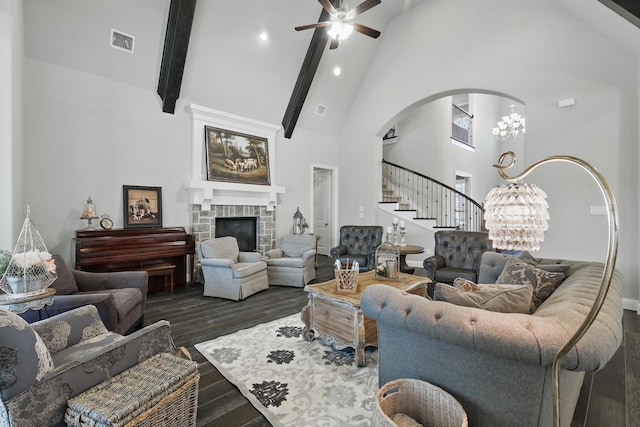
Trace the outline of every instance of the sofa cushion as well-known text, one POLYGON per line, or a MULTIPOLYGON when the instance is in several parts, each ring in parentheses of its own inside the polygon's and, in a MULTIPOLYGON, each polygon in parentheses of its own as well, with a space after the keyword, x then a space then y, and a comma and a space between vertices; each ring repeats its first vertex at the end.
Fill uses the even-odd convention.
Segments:
POLYGON ((564 280, 565 274, 559 273, 549 272, 531 265, 515 257, 509 259, 506 263, 503 271, 497 279, 495 284, 501 284, 530 285, 533 289, 531 312, 533 313, 553 292, 564 280))
POLYGON ((54 368, 52 358, 42 339, 29 325, 26 321, 16 314, 4 309, 0 309, 0 390, 3 400, 8 400, 27 389, 41 379, 54 368))
POLYGON ((305 268, 305 263, 304 259, 300 258, 288 258, 284 257, 282 258, 273 258, 268 260, 267 263, 268 266, 288 267, 295 268, 305 268))
POLYGON ((239 253, 239 247, 236 238, 227 236, 229 237, 224 237, 212 239, 202 242, 200 246, 203 257, 208 258, 228 259, 237 262, 239 253))
POLYGON ((532 297, 533 290, 531 286, 527 285, 508 285, 476 284, 471 281, 457 279, 453 285, 441 283, 436 283, 434 290, 434 300, 447 302, 462 306, 478 308, 490 311, 506 313, 529 313, 532 297))
POLYGON ((79 291, 77 284, 72 273, 62 258, 58 255, 52 255, 56 266, 57 279, 50 286, 56 290, 56 295, 68 295, 79 291))
POLYGON ((247 277, 254 274, 266 269, 267 265, 264 261, 253 263, 238 263, 234 264, 233 269, 233 278, 240 278, 247 277))

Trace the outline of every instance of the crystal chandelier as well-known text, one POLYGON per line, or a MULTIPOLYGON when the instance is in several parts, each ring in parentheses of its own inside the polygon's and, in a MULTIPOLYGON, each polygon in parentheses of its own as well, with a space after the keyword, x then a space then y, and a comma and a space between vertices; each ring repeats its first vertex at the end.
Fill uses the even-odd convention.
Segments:
POLYGON ((497 127, 493 128, 493 134, 498 141, 514 141, 519 138, 520 139, 524 138, 525 130, 525 118, 515 111, 515 105, 510 105, 510 114, 507 116, 503 116, 502 121, 497 122, 497 127))

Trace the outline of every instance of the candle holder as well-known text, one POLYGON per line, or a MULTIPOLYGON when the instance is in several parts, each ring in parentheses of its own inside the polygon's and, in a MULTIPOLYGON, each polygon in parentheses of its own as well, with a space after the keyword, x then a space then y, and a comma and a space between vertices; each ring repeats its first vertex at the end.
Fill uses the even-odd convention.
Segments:
POLYGON ((400 225, 400 236, 401 234, 400 245, 402 247, 406 247, 407 245, 406 241, 405 240, 406 226, 402 225, 400 225))
POLYGON ((398 230, 398 225, 399 224, 395 223, 393 225, 393 244, 397 246, 398 244, 398 235, 397 228, 398 230))

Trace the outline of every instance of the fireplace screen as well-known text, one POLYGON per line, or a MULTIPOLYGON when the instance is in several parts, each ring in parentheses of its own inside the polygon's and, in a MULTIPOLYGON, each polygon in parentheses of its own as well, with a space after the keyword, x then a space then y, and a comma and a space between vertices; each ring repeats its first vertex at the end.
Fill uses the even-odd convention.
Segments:
POLYGON ((239 250, 243 252, 255 252, 257 248, 257 217, 217 217, 215 220, 215 236, 216 238, 220 237, 231 236, 237 239, 239 250))

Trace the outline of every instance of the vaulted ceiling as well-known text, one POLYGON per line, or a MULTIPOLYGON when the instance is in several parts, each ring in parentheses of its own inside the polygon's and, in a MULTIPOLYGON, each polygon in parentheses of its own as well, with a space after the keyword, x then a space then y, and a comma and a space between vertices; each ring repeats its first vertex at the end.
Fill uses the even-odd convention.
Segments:
MULTIPOLYGON (((177 110, 187 101, 277 124, 281 123, 313 35, 313 31, 295 32, 295 26, 317 22, 323 7, 315 0, 199 0, 196 5, 177 110), (258 35, 262 30, 270 34, 267 41, 260 40, 258 35)), ((25 32, 25 53, 28 58, 97 75, 149 91, 149 96, 155 96, 160 72, 170 0, 24 0, 25 32), (109 43, 111 28, 135 36, 135 48, 133 54, 110 48, 109 43)), ((377 47, 385 41, 385 28, 393 23, 395 17, 431 0, 383 0, 382 4, 359 16, 358 22, 381 31, 383 35, 377 40, 355 33, 337 49, 331 50, 326 46, 297 124, 310 131, 337 137, 377 47), (324 115, 315 114, 319 104, 327 107, 324 115), (342 72, 336 77, 332 71, 339 66, 342 72)), ((640 39, 638 29, 604 6, 597 0, 552 0, 563 4, 585 22, 611 39, 630 54, 640 58, 640 39)), ((349 8, 359 4, 362 0, 344 0, 349 8)), ((158 99, 158 110, 162 111, 161 103, 158 99)))

